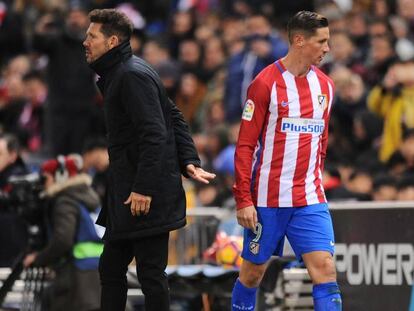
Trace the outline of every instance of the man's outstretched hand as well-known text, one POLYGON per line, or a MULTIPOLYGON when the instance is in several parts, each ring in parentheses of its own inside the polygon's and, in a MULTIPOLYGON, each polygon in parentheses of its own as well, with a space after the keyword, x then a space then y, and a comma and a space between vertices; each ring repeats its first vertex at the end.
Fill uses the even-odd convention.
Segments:
POLYGON ((207 184, 209 184, 209 180, 211 180, 215 178, 216 176, 215 174, 208 172, 199 167, 196 167, 192 164, 190 164, 186 166, 187 174, 193 179, 200 182, 207 184))

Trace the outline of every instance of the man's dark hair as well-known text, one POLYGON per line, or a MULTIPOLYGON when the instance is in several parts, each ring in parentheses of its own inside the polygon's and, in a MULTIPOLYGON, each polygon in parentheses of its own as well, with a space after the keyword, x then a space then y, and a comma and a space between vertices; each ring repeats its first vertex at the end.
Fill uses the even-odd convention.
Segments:
POLYGON ((293 37, 297 32, 301 32, 307 37, 314 35, 317 29, 322 28, 328 27, 328 22, 327 18, 317 13, 308 11, 300 11, 293 16, 289 21, 287 25, 287 29, 290 43, 294 42, 293 41, 293 37))
POLYGON ((82 149, 82 153, 86 154, 85 153, 93 151, 99 149, 107 149, 107 142, 104 138, 98 137, 90 138, 86 140, 82 149))
POLYGON ((96 23, 102 24, 100 31, 104 34, 105 37, 109 37, 113 35, 117 36, 121 42, 129 40, 133 31, 133 25, 129 18, 123 13, 114 9, 95 9, 88 14, 89 18, 91 22, 96 23))
POLYGON ((18 139, 15 135, 9 134, 0 134, 0 140, 5 140, 8 152, 15 152, 18 154, 20 151, 20 144, 18 139))
POLYGON ((373 190, 374 192, 379 190, 381 187, 386 186, 397 187, 397 180, 392 176, 388 174, 384 174, 380 173, 374 177, 373 184, 373 190))
POLYGON ((403 132, 403 136, 402 140, 405 141, 411 138, 414 138, 414 129, 407 129, 403 132))
POLYGON ((22 79, 24 83, 25 82, 31 81, 33 80, 37 80, 43 82, 41 83, 46 83, 45 77, 44 76, 41 72, 36 70, 32 70, 25 74, 22 79))
POLYGON ((414 175, 412 174, 405 174, 399 181, 397 185, 397 188, 399 191, 404 190, 408 188, 414 187, 414 175))

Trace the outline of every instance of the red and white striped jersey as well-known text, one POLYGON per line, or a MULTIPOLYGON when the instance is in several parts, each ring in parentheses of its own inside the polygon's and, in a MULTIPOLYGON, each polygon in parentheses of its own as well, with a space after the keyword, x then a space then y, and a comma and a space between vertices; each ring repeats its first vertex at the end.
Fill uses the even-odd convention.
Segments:
POLYGON ((305 77, 296 77, 285 69, 280 59, 259 73, 248 88, 235 155, 235 183, 233 190, 238 209, 253 205, 263 207, 297 207, 326 202, 322 181, 322 171, 327 145, 329 117, 334 93, 334 85, 331 79, 313 65, 305 77))

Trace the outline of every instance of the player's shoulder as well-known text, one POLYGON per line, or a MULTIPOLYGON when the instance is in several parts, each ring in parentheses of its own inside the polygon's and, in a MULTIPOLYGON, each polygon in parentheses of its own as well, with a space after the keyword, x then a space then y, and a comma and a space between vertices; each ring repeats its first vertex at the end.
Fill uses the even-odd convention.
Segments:
POLYGON ((275 79, 275 72, 277 69, 276 65, 273 63, 272 63, 260 71, 254 79, 253 82, 255 82, 257 84, 264 84, 268 86, 270 86, 274 83, 275 79))
POLYGON ((319 78, 327 82, 333 87, 334 87, 334 83, 332 79, 325 73, 319 68, 315 66, 312 67, 315 72, 319 78))
POLYGON ((274 63, 272 63, 270 64, 260 71, 260 73, 256 76, 259 77, 262 79, 269 79, 274 80, 274 75, 276 70, 278 70, 276 64, 274 63))

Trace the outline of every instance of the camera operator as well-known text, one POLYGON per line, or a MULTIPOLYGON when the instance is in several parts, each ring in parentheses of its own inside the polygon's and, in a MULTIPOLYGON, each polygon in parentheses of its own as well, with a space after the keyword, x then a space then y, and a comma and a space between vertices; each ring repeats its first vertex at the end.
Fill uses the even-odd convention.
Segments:
POLYGON ((6 198, 10 190, 10 185, 7 180, 12 176, 24 175, 29 172, 20 156, 20 148, 18 140, 14 135, 8 134, 0 134, 0 195, 1 199, 0 208, 0 245, 2 250, 0 253, 0 267, 10 267, 14 259, 25 246, 25 229, 24 225, 17 215, 9 211, 8 203, 6 198))
POLYGON ((373 88, 368 97, 367 103, 370 110, 384 120, 384 126, 382 136, 382 143, 379 150, 379 157, 382 162, 387 162, 395 151, 397 151, 401 144, 406 130, 414 128, 414 60, 403 62, 396 62, 390 66, 381 84, 373 88))
POLYGON ((98 270, 97 271, 99 257, 103 247, 96 230, 90 213, 95 214, 99 211, 99 197, 91 187, 91 179, 87 174, 81 173, 82 165, 82 158, 78 155, 71 155, 66 157, 60 156, 56 159, 48 160, 41 165, 41 173, 45 179, 45 193, 48 204, 48 214, 50 222, 51 231, 47 245, 42 250, 28 254, 23 261, 24 267, 35 266, 47 266, 53 269, 56 275, 46 299, 51 311, 77 310, 81 311, 98 310, 100 302, 100 288, 98 270))
POLYGON ((28 171, 20 155, 20 145, 17 138, 11 134, 1 134, 0 137, 0 191, 7 191, 8 180, 10 176, 23 175, 27 174, 28 171))

